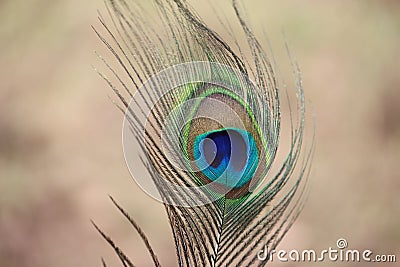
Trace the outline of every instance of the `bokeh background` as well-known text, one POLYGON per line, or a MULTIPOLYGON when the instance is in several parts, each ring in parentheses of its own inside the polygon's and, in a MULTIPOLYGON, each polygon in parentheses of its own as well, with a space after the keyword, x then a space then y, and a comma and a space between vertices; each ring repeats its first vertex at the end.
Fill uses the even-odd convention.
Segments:
MULTIPOLYGON (((108 55, 89 25, 98 25, 96 9, 105 10, 102 0, 70 1, 36 0, 1 0, 0 5, 0 267, 101 266, 100 258, 104 257, 111 266, 118 266, 118 262, 112 251, 91 225, 90 219, 94 220, 123 247, 138 266, 150 266, 149 257, 138 237, 108 199, 108 194, 113 195, 139 223, 148 235, 164 266, 175 266, 175 257, 171 234, 163 207, 141 191, 131 179, 124 162, 121 143, 122 115, 112 103, 112 92, 91 67, 102 65, 93 51, 108 55)), ((346 238, 351 249, 370 249, 379 254, 395 254, 400 262, 400 51, 400 2, 396 0, 347 0, 327 1, 307 0, 297 1, 247 0, 247 16, 252 24, 265 29, 278 62, 282 57, 287 60, 283 42, 288 41, 302 70, 306 95, 312 102, 317 124, 315 157, 308 204, 280 247, 288 249, 324 249, 335 246, 337 238, 346 238)), ((206 1, 192 1, 202 18, 218 30, 218 20, 209 12, 202 12, 206 1)), ((278 264, 284 266, 364 266, 366 263, 326 263, 278 264)), ((227 0, 222 11, 229 19, 236 20, 227 0)), ((378 266, 398 266, 395 264, 383 263, 378 266)), ((151 2, 142 0, 145 7, 151 2)))

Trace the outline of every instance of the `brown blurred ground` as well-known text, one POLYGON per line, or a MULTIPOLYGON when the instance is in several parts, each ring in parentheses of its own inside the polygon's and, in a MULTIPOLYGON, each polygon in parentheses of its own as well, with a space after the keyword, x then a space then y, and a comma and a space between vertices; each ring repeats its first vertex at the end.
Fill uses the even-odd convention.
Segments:
MULTIPOLYGON (((139 240, 107 198, 108 194, 114 195, 145 229, 165 266, 174 266, 175 258, 168 226, 162 206, 141 192, 131 180, 124 164, 120 139, 122 117, 107 96, 112 94, 90 65, 101 65, 92 50, 106 54, 89 26, 96 22, 96 9, 103 9, 103 1, 52 1, 48 0, 4 1, 0 2, 0 259, 0 267, 100 266, 100 257, 104 256, 115 267, 117 262, 110 249, 89 224, 92 218, 126 249, 139 266, 149 265, 148 256, 139 240)), ((323 249, 333 246, 338 238, 346 238, 351 248, 370 249, 377 253, 396 254, 400 262, 400 77, 399 72, 400 52, 400 1, 318 1, 314 0, 292 1, 253 1, 247 1, 248 13, 253 25, 263 25, 273 46, 277 48, 276 59, 285 59, 282 30, 301 65, 307 97, 312 100, 317 122, 317 143, 309 202, 299 219, 282 244, 283 248, 306 248, 323 249)), ((348 266, 344 263, 325 262, 324 266, 348 266)), ((203 17, 213 25, 219 22, 212 17, 203 17)))

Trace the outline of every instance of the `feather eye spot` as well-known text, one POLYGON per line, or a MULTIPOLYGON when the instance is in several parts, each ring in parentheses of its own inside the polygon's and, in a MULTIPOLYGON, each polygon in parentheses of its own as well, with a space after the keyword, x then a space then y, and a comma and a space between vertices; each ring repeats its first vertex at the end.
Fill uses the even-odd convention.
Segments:
POLYGON ((258 151, 254 139, 249 132, 241 129, 231 128, 225 128, 212 131, 199 135, 195 139, 193 153, 198 167, 206 177, 213 181, 218 181, 228 188, 239 188, 248 182, 253 176, 258 164, 258 151))
POLYGON ((213 62, 189 62, 168 68, 151 77, 133 96, 126 111, 123 130, 123 140, 125 159, 131 174, 144 191, 156 199, 172 205, 195 206, 207 204, 222 198, 233 200, 244 199, 256 190, 265 179, 275 156, 279 132, 275 120, 279 113, 274 109, 273 102, 267 102, 260 89, 251 81, 247 75, 232 67, 213 62), (193 196, 193 202, 187 203, 178 198, 163 196, 176 193, 193 196))

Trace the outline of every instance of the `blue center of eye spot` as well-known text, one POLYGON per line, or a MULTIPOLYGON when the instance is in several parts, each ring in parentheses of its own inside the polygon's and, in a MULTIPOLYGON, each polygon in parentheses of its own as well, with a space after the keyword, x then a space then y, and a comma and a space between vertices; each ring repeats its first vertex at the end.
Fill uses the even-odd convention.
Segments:
POLYGON ((200 135, 196 136, 194 143, 193 155, 196 160, 197 167, 202 171, 202 173, 212 181, 214 181, 220 178, 217 182, 225 185, 229 188, 239 188, 251 180, 258 165, 258 151, 253 136, 246 130, 235 128, 225 128, 207 132, 200 135))

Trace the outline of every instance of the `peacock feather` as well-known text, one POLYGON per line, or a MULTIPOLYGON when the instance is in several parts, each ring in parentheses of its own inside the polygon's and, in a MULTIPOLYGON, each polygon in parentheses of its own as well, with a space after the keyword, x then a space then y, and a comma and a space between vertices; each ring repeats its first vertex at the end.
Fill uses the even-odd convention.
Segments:
MULTIPOLYGON (((101 16, 98 17, 104 31, 94 30, 116 60, 115 67, 99 56, 111 74, 110 78, 99 72, 121 101, 119 107, 124 114, 123 141, 126 162, 133 177, 141 188, 148 194, 164 204, 169 220, 175 244, 178 266, 263 266, 268 262, 268 258, 260 260, 257 254, 265 248, 275 249, 298 216, 304 204, 313 149, 313 136, 309 145, 305 146, 305 103, 300 72, 297 65, 293 63, 293 71, 295 78, 295 107, 292 112, 289 93, 276 78, 275 66, 264 50, 242 15, 243 8, 238 1, 232 0, 232 7, 240 28, 234 31, 216 11, 215 14, 232 40, 228 42, 206 24, 192 9, 185 0, 152 0, 157 16, 152 15, 138 1, 108 0, 106 5, 110 23, 101 16), (282 99, 287 99, 288 148, 281 160, 277 160, 278 151, 281 150, 282 99), (246 48, 234 37, 239 29, 245 37, 246 48)), ((161 266, 147 237, 125 210, 112 199, 114 203, 134 227, 144 241, 155 266, 161 266)), ((134 261, 130 260, 106 234, 95 225, 99 232, 114 249, 124 266, 134 266, 134 261)))

